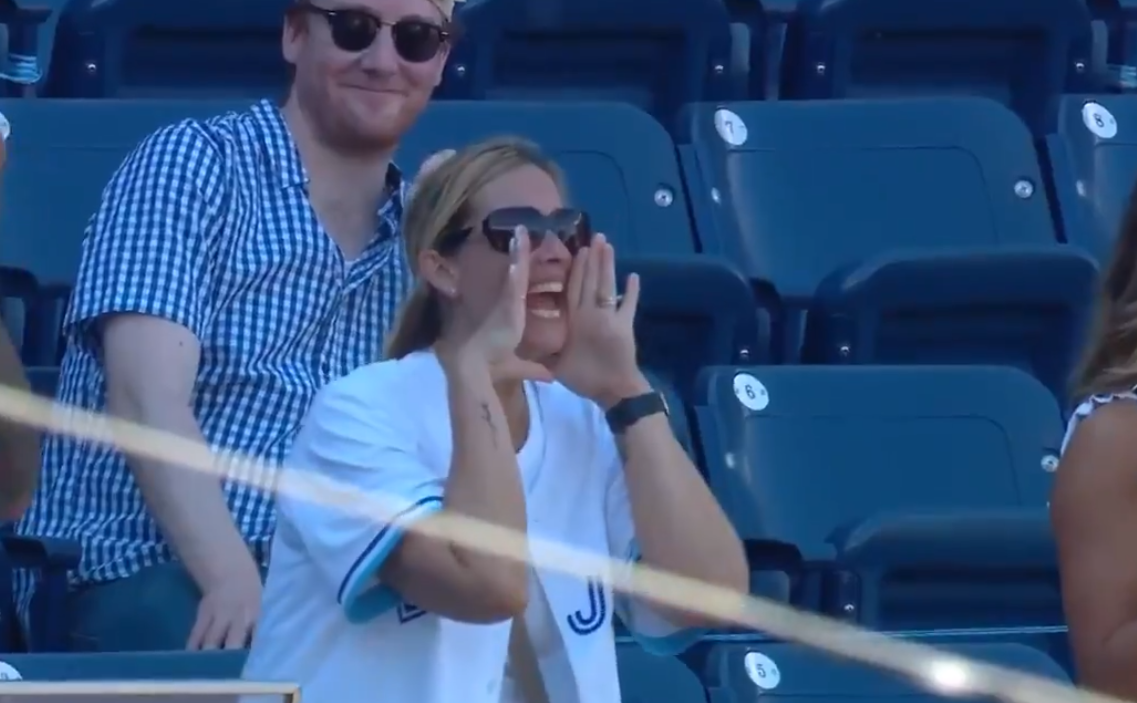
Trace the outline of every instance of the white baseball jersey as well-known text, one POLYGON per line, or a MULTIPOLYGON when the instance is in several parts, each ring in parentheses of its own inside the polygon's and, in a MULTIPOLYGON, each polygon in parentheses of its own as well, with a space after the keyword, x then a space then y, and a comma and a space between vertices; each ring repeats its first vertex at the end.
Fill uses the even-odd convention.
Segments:
MULTIPOLYGON (((313 502, 291 488, 290 472, 280 477, 277 524, 260 620, 244 672, 246 679, 298 681, 306 703, 514 703, 518 694, 504 675, 511 623, 468 624, 439 617, 420 609, 377 579, 378 571, 410 523, 441 509, 452 449, 446 380, 434 354, 422 351, 404 358, 365 366, 320 391, 299 434, 287 465, 334 481, 381 503, 390 519, 381 523, 344 509, 313 502)), ((620 459, 600 408, 558 384, 526 384, 531 431, 517 457, 526 494, 530 535, 626 561, 637 559, 634 527, 620 459)), ((618 703, 620 699, 611 616, 618 614, 647 650, 661 655, 679 653, 700 636, 700 631, 680 631, 636 600, 614 595, 602 574, 587 580, 540 568, 535 570, 526 621, 551 703, 618 703)))

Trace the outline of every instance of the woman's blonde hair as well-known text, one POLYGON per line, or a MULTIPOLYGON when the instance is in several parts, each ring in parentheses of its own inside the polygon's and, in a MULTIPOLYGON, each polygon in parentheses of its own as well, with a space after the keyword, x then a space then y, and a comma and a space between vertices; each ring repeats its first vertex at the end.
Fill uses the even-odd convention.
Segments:
POLYGON ((1137 274, 1137 185, 1130 195, 1128 205, 1119 230, 1111 261, 1105 273, 1096 305, 1093 325, 1083 357, 1074 378, 1073 393, 1076 399, 1130 389, 1137 385, 1137 274))
POLYGON ((527 166, 539 168, 551 177, 561 192, 565 192, 564 179, 560 169, 531 142, 514 137, 499 137, 475 144, 459 151, 417 181, 405 213, 402 228, 407 258, 417 278, 416 285, 403 305, 386 341, 385 358, 396 359, 431 346, 442 333, 442 311, 439 298, 433 287, 418 275, 419 259, 424 252, 433 248, 441 235, 470 224, 471 200, 490 182, 515 169, 527 166))

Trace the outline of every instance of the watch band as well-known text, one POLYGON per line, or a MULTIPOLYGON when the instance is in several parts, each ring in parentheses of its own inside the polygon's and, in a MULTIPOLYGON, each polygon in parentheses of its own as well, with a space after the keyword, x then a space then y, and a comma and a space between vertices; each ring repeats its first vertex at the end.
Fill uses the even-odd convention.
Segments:
POLYGON ((641 419, 659 413, 670 414, 667 404, 662 394, 656 391, 652 391, 636 396, 626 398, 618 402, 609 409, 606 414, 606 419, 612 432, 617 435, 621 434, 641 419))

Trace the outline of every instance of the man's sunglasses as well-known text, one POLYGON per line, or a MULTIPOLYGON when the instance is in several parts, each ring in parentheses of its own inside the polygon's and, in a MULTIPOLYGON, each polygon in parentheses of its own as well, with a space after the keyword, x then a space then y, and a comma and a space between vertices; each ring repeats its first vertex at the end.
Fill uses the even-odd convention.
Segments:
MULTIPOLYGON (((548 215, 543 214, 534 208, 526 207, 496 209, 484 219, 480 228, 492 249, 503 254, 509 253, 510 242, 517 227, 524 226, 528 232, 533 250, 540 246, 546 235, 556 236, 573 256, 591 242, 593 234, 589 216, 585 212, 575 209, 560 209, 548 215)), ((467 227, 446 232, 437 241, 434 248, 443 255, 448 255, 460 248, 477 227, 467 227)))
POLYGON ((332 41, 338 49, 351 53, 363 52, 373 44, 383 26, 390 26, 395 50, 403 60, 413 63, 427 62, 437 56, 443 44, 450 40, 452 34, 449 28, 424 19, 406 18, 389 24, 363 10, 355 9, 329 10, 303 2, 295 6, 297 10, 319 15, 325 18, 330 28, 332 41))

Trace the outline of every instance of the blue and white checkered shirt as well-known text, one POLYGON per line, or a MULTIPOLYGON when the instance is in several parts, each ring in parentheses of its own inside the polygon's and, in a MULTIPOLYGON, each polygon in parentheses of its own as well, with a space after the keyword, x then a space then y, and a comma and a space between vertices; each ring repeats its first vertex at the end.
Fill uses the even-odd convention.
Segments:
MULTIPOLYGON (((191 330, 201 342, 201 357, 191 404, 205 438, 213 446, 276 463, 282 461, 317 390, 328 382, 380 357, 384 335, 412 281, 399 231, 407 184, 393 166, 388 175, 388 197, 381 209, 378 234, 358 259, 349 262, 318 222, 307 195, 307 176, 279 109, 266 100, 245 111, 201 121, 189 120, 161 129, 144 140, 116 171, 85 234, 79 274, 65 323, 68 344, 62 365, 58 400, 97 412, 106 410, 106 388, 95 321, 114 313, 139 313, 168 319, 191 330)), ((18 531, 24 534, 79 540, 85 553, 73 583, 92 583, 123 578, 173 557, 121 456, 107 447, 54 435, 45 441, 43 483, 18 531)), ((223 487, 237 525, 263 564, 275 524, 273 496, 229 479, 223 487)), ((24 622, 34 584, 30 575, 21 574, 16 585, 19 611, 24 622)))

